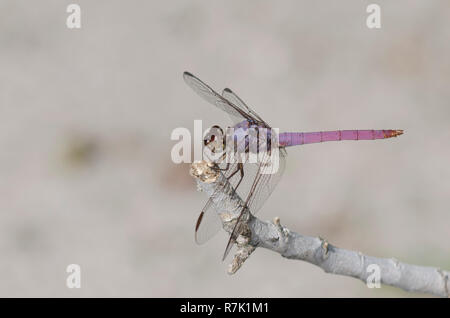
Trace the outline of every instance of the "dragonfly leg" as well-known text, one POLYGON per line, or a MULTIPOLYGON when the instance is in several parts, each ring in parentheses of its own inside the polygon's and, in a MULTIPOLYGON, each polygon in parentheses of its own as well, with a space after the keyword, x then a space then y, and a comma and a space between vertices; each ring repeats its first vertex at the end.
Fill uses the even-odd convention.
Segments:
MULTIPOLYGON (((227 177, 228 180, 232 178, 239 170, 239 167, 237 167, 236 170, 227 177)), ((226 165, 229 166, 229 164, 226 165)))
POLYGON ((227 163, 226 167, 225 168, 221 168, 217 166, 214 168, 215 170, 220 171, 225 171, 229 169, 230 163, 227 163))
POLYGON ((244 164, 240 163, 238 165, 238 170, 240 171, 240 175, 241 175, 240 179, 236 186, 234 188, 235 192, 237 189, 244 177, 244 172, 243 165, 244 164))
POLYGON ((234 171, 232 175, 236 174, 239 170, 240 172, 240 179, 236 185, 233 189, 233 195, 235 194, 237 189, 242 181, 244 177, 244 174, 243 163, 238 163, 238 167, 237 167, 236 171, 234 171))

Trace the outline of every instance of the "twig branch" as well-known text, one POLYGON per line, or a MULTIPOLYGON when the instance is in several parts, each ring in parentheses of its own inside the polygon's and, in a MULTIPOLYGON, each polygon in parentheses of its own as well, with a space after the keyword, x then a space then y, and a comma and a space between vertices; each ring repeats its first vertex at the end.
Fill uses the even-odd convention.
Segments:
MULTIPOLYGON (((306 236, 293 232, 281 225, 279 218, 275 218, 273 223, 262 221, 247 212, 244 218, 245 226, 237 241, 237 250, 228 272, 233 275, 257 247, 262 247, 273 251, 289 259, 302 260, 318 266, 328 273, 353 277, 361 280, 366 284, 373 271, 374 266, 380 270, 380 283, 396 287, 411 292, 427 293, 444 297, 450 297, 450 273, 441 269, 402 263, 395 259, 380 258, 363 255, 362 253, 339 248, 332 245, 320 238, 306 236)), ((191 173, 197 180, 198 188, 212 198, 217 212, 222 221, 223 228, 230 233, 242 208, 242 200, 234 191, 223 174, 212 169, 208 163, 202 161, 192 164, 191 173), (219 184, 221 191, 214 191, 219 184)))

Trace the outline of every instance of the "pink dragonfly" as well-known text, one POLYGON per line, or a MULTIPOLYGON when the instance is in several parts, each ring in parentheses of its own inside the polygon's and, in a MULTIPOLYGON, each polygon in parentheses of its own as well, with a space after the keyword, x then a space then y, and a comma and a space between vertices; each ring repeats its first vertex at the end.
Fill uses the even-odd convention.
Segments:
MULTIPOLYGON (((244 145, 245 151, 249 151, 248 139, 241 138, 250 129, 258 130, 269 129, 272 133, 266 143, 271 147, 277 147, 279 155, 279 164, 275 173, 262 173, 263 160, 253 163, 243 163, 236 160, 231 162, 218 161, 214 163, 214 167, 222 172, 244 203, 231 235, 224 253, 223 258, 224 260, 242 229, 240 220, 246 208, 253 214, 257 213, 263 204, 268 198, 279 181, 284 171, 285 161, 287 154, 285 147, 330 141, 353 140, 370 140, 391 138, 402 134, 404 130, 346 130, 311 132, 290 132, 280 133, 277 137, 277 143, 273 142, 275 134, 267 122, 262 119, 258 114, 247 105, 232 91, 228 88, 223 89, 222 96, 189 72, 184 72, 183 76, 186 83, 199 95, 208 102, 214 105, 229 114, 234 124, 233 138, 244 145)), ((215 210, 215 206, 211 197, 199 215, 195 228, 195 239, 198 244, 202 244, 212 237, 220 229, 221 224, 215 210)), ((214 135, 205 137, 204 143, 206 146, 214 141, 214 135)), ((214 191, 222 191, 221 185, 217 185, 214 191)))

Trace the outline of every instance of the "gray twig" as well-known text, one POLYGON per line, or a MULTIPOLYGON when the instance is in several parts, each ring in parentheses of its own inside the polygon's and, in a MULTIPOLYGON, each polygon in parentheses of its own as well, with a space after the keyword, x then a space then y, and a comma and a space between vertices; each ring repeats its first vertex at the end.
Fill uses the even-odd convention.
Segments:
MULTIPOLYGON (((380 277, 380 283, 396 287, 411 292, 427 293, 444 297, 450 297, 450 272, 437 268, 413 265, 400 262, 393 258, 379 258, 365 255, 359 252, 339 248, 330 244, 325 240, 321 238, 305 236, 291 231, 287 228, 281 225, 279 218, 275 218, 273 222, 262 221, 249 213, 244 218, 245 227, 237 241, 237 250, 229 269, 229 274, 234 274, 258 246, 274 251, 287 258, 305 261, 320 267, 327 273, 353 277, 361 280, 365 283, 370 281, 374 266, 379 269, 380 277)), ((234 191, 223 174, 212 169, 208 163, 203 161, 192 164, 191 173, 197 180, 198 188, 212 198, 215 205, 215 209, 222 221, 223 228, 230 233, 242 208, 243 201, 234 191), (222 185, 221 191, 215 191, 218 185, 222 185)))

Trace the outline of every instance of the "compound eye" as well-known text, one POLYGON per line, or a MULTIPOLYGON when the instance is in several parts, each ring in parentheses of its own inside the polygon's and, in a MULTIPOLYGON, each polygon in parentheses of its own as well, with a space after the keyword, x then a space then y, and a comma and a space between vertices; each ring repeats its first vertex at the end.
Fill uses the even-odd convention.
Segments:
POLYGON ((216 141, 216 136, 218 133, 223 136, 223 131, 220 126, 216 125, 210 127, 205 137, 204 138, 204 144, 207 145, 212 142, 216 141))
POLYGON ((209 144, 210 144, 210 143, 215 141, 215 137, 213 134, 212 136, 208 136, 208 137, 204 139, 204 144, 205 146, 209 144))

